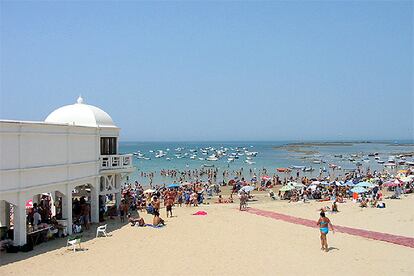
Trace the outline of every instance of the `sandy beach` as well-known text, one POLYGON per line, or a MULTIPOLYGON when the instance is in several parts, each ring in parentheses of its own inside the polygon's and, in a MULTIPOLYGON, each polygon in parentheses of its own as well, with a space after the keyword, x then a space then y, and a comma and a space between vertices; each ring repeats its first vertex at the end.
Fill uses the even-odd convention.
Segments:
MULTIPOLYGON (((91 274, 100 275, 150 275, 252 275, 304 275, 360 274, 371 275, 380 274, 412 275, 414 271, 412 264, 414 249, 393 244, 340 233, 329 233, 328 240, 330 249, 328 253, 320 251, 319 231, 316 229, 238 211, 238 204, 212 204, 196 207, 174 207, 174 217, 166 219, 167 226, 161 229, 133 227, 120 223, 118 219, 108 222, 111 236, 106 238, 94 238, 94 230, 84 233, 83 251, 74 253, 64 246, 67 239, 59 239, 38 245, 31 253, 5 254, 1 255, 0 275, 15 275, 40 274, 44 273, 66 275, 72 274, 81 275, 91 274), (205 210, 208 216, 193 216, 197 210, 205 210)), ((346 226, 399 235, 414 237, 414 214, 413 209, 414 197, 410 195, 400 200, 385 200, 387 208, 383 209, 369 208, 362 210, 354 203, 350 202, 338 205, 340 212, 336 214, 328 214, 334 225, 346 226)), ((269 210, 315 220, 319 219, 317 209, 328 203, 287 203, 287 201, 272 201, 263 194, 257 194, 257 201, 248 204, 253 208, 269 210)), ((141 212, 145 220, 150 222, 152 217, 141 212)), ((161 209, 161 216, 165 218, 165 209, 161 209)))

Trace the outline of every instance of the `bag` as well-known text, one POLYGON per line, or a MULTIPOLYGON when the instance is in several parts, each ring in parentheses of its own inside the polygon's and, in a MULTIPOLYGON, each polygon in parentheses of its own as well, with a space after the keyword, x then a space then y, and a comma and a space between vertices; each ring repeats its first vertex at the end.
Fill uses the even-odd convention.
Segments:
POLYGON ((23 252, 28 252, 33 250, 33 245, 29 243, 26 244, 22 246, 20 246, 20 251, 23 252))
POLYGON ((8 247, 7 245, 6 252, 9 253, 17 253, 19 250, 19 246, 9 245, 8 247))

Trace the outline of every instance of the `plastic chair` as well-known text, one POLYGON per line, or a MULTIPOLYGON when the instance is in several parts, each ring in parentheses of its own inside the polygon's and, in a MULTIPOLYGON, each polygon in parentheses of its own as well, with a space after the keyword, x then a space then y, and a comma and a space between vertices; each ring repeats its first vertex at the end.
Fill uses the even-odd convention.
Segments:
POLYGON ((99 235, 99 233, 101 233, 106 237, 108 236, 106 232, 107 224, 100 226, 97 227, 96 237, 100 236, 99 235))
POLYGON ((78 243, 80 251, 82 249, 81 246, 81 237, 77 237, 79 236, 72 238, 68 238, 67 242, 67 246, 72 246, 73 248, 73 252, 76 252, 76 246, 78 243))

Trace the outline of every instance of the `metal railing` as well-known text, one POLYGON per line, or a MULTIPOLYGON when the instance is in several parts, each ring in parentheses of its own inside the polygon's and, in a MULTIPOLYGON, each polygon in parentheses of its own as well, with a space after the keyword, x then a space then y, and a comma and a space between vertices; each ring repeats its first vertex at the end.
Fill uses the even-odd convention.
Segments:
POLYGON ((108 170, 119 169, 132 168, 132 154, 125 154, 123 155, 102 155, 100 158, 100 166, 101 170, 108 170))

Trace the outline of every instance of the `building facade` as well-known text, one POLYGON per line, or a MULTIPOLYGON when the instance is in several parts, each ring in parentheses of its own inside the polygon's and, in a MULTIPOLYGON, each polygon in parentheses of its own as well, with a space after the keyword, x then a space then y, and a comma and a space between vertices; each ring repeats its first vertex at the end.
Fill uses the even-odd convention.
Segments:
POLYGON ((62 219, 66 220, 69 235, 72 230, 72 199, 75 192, 87 189, 90 203, 91 216, 91 222, 99 222, 100 195, 114 194, 118 205, 121 198, 121 184, 125 177, 134 170, 132 163, 132 155, 126 154, 119 154, 118 148, 119 134, 120 129, 114 124, 110 116, 105 112, 97 107, 85 104, 80 96, 75 104, 62 107, 52 112, 43 122, 10 121, 0 120, 0 226, 10 227, 10 208, 13 210, 13 222, 14 242, 17 246, 26 244, 27 229, 26 212, 26 205, 29 200, 37 201, 39 195, 47 193, 54 199, 60 198, 62 219))

